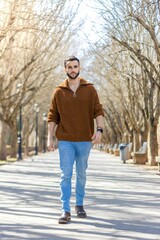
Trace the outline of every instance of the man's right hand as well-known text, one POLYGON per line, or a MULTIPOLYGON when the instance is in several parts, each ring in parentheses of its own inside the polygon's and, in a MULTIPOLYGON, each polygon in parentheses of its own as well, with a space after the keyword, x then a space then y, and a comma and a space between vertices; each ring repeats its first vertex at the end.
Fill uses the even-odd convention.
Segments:
POLYGON ((53 122, 49 122, 48 125, 48 135, 47 140, 48 138, 47 143, 47 149, 50 151, 54 151, 55 150, 55 146, 53 140, 53 136, 56 125, 57 124, 53 122))
POLYGON ((48 139, 47 144, 47 149, 50 151, 54 151, 55 149, 54 142, 53 144, 53 139, 48 139))

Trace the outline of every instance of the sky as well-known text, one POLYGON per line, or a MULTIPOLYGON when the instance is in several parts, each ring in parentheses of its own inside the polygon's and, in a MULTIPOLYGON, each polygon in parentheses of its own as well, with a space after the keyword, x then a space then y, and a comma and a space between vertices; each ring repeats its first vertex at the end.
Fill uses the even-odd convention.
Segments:
MULTIPOLYGON (((96 5, 97 5, 95 0, 83 0, 83 1, 80 6, 79 10, 76 17, 76 22, 78 22, 81 18, 84 22, 84 24, 82 28, 82 29, 77 32, 76 33, 74 37, 76 38, 77 37, 76 41, 78 42, 77 47, 76 45, 75 50, 73 47, 73 51, 71 55, 77 55, 80 57, 84 55, 84 51, 86 51, 89 47, 90 43, 94 44, 99 38, 96 32, 99 28, 101 26, 99 26, 102 20, 100 20, 100 16, 98 14, 98 10, 96 5)), ((74 5, 75 1, 75 0, 72 0, 74 5)))
POLYGON ((85 21, 84 27, 82 32, 88 37, 90 41, 95 42, 98 38, 97 39, 97 34, 95 32, 96 28, 95 30, 96 27, 98 31, 98 27, 100 23, 100 18, 98 14, 98 11, 96 1, 92 0, 84 1, 86 0, 84 0, 81 6, 80 13, 84 17, 85 21))

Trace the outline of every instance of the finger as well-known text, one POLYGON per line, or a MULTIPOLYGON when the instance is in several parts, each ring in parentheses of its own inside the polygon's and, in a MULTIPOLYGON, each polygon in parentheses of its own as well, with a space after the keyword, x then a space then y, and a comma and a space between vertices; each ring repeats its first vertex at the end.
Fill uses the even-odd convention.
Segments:
POLYGON ((93 144, 96 144, 97 142, 96 138, 95 140, 94 138, 92 141, 93 144))
POLYGON ((53 151, 54 149, 52 146, 48 146, 48 149, 49 151, 53 151))
POLYGON ((95 134, 94 134, 91 139, 94 139, 95 138, 95 134))

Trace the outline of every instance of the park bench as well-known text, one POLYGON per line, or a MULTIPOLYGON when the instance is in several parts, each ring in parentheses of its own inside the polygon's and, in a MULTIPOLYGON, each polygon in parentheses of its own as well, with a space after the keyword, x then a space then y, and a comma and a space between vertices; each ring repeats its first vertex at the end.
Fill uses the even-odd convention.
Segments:
POLYGON ((112 145, 108 144, 106 146, 105 144, 104 151, 108 153, 109 153, 109 148, 110 150, 111 146, 112 145))
POLYGON ((120 156, 120 151, 119 147, 115 149, 114 150, 114 155, 116 156, 120 156))
POLYGON ((115 149, 119 148, 118 147, 118 144, 116 144, 118 143, 114 144, 114 146, 109 149, 109 153, 112 154, 114 154, 115 149))
POLYGON ((156 156, 156 161, 158 165, 158 171, 160 171, 160 156, 156 156))
POLYGON ((132 146, 133 146, 132 142, 128 144, 129 152, 129 159, 131 159, 132 146))
POLYGON ((141 148, 140 147, 139 151, 135 152, 132 152, 131 155, 133 159, 133 162, 136 164, 145 164, 147 161, 147 142, 143 142, 143 144, 141 148))
POLYGON ((131 158, 132 146, 133 145, 132 142, 127 145, 128 149, 128 160, 132 159, 131 158))

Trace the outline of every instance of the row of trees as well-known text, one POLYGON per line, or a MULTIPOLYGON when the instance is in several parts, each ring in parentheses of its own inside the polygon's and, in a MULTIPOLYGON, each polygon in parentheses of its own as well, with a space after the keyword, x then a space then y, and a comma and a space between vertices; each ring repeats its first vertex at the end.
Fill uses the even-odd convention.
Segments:
MULTIPOLYGON (((159 0, 150 1, 146 0, 114 0, 108 1, 100 0, 96 0, 91 7, 95 8, 101 18, 100 22, 97 18, 94 28, 96 38, 99 36, 97 43, 93 41, 93 34, 91 34, 92 40, 89 46, 89 52, 84 51, 84 57, 80 56, 87 71, 87 77, 91 72, 91 79, 95 79, 105 111, 105 125, 104 143, 112 144, 124 141, 124 135, 129 137, 134 144, 134 151, 138 150, 143 141, 148 141, 148 160, 151 165, 155 165, 155 158, 158 154, 157 133, 157 126, 160 114, 160 36, 159 31, 160 23, 159 0)), ((63 60, 70 50, 75 40, 75 34, 79 32, 82 22, 77 20, 78 9, 81 1, 74 2, 67 0, 35 0, 31 1, 23 0, 1 0, 0 21, 0 126, 0 159, 6 159, 6 144, 9 140, 11 144, 11 156, 16 156, 17 146, 17 123, 20 106, 23 110, 23 140, 27 153, 29 135, 33 132, 34 124, 34 104, 37 103, 40 107, 40 114, 49 110, 48 109, 52 90, 62 77, 61 68, 59 58, 63 60), (13 136, 10 140, 3 136, 13 136)), ((77 46, 82 47, 83 39, 79 39, 77 46)), ((87 43, 90 35, 89 30, 87 33, 87 43)), ((75 48, 74 54, 78 53, 78 48, 75 48)), ((86 42, 84 45, 86 51, 86 42)), ((85 69, 82 68, 84 74, 85 69)))
POLYGON ((100 36, 98 43, 93 46, 91 52, 94 55, 90 72, 94 73, 95 78, 101 93, 101 98, 104 105, 106 124, 106 133, 104 139, 104 143, 120 143, 123 139, 124 135, 128 135, 134 144, 134 150, 138 150, 143 141, 148 141, 148 158, 150 165, 156 165, 155 158, 158 154, 157 131, 157 126, 160 115, 160 35, 159 31, 160 25, 160 3, 156 0, 151 1, 145 0, 114 0, 110 1, 97 0, 99 7, 98 11, 103 20, 100 30, 96 33, 100 36))
POLYGON ((54 87, 61 76, 59 65, 60 59, 63 60, 70 49, 70 44, 73 40, 72 35, 81 27, 81 22, 75 23, 75 19, 77 10, 81 1, 76 2, 74 4, 67 0, 34 0, 30 1, 26 0, 1 0, 0 7, 0 159, 6 159, 6 145, 9 141, 11 145, 11 157, 16 157, 17 151, 17 124, 20 107, 22 109, 23 127, 23 143, 28 153, 28 140, 30 135, 33 130, 35 121, 34 110, 35 103, 40 106, 40 114, 48 111, 51 93, 54 87))

